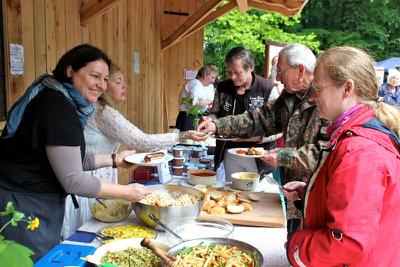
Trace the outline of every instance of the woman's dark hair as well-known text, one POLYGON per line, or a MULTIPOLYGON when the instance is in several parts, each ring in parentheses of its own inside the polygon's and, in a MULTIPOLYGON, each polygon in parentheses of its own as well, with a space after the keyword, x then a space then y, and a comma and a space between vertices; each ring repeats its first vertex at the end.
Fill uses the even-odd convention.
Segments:
POLYGON ((103 60, 108 66, 109 69, 112 61, 108 57, 103 51, 96 47, 92 46, 88 44, 83 44, 73 48, 65 53, 60 59, 57 64, 55 69, 53 70, 53 74, 55 78, 60 82, 66 82, 71 83, 71 78, 66 75, 68 66, 71 66, 74 71, 77 71, 83 67, 85 67, 88 63, 93 62, 99 60, 103 60))

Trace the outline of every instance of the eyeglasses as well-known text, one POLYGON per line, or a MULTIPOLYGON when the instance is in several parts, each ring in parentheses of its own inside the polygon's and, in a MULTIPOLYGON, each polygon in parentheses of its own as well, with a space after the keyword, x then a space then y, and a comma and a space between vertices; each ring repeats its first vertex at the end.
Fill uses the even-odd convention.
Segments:
POLYGON ((316 87, 314 83, 315 82, 312 82, 311 87, 311 89, 315 91, 318 96, 319 91, 320 91, 328 87, 335 85, 336 84, 331 84, 326 86, 320 87, 316 87))
POLYGON ((276 71, 277 75, 282 76, 283 73, 287 70, 291 68, 292 68, 294 67, 289 67, 283 70, 279 71, 276 69, 276 71))

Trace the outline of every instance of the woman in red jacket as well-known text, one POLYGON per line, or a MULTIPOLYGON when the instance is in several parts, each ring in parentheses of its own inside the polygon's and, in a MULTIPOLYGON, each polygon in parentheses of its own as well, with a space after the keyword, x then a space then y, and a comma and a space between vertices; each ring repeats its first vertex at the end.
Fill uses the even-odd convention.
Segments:
POLYGON ((332 121, 327 130, 333 137, 321 152, 319 164, 311 178, 306 182, 293 182, 286 184, 284 188, 295 189, 290 193, 283 190, 284 195, 291 200, 304 199, 302 229, 288 234, 287 251, 288 259, 293 266, 397 266, 400 258, 400 142, 399 138, 400 128, 400 111, 384 103, 377 103, 379 85, 373 65, 373 59, 363 51, 352 47, 335 47, 320 55, 314 73, 314 91, 312 97, 316 102, 322 117, 332 121))

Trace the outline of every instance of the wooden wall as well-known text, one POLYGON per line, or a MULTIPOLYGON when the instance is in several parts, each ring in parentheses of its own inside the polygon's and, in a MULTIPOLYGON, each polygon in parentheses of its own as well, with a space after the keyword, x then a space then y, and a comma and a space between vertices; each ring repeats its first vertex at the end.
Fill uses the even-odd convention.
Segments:
MULTIPOLYGON (((204 0, 128 0, 122 1, 91 21, 85 26, 80 25, 80 5, 88 1, 74 0, 9 0, 2 1, 4 14, 3 18, 5 31, 5 58, 9 58, 9 43, 24 45, 24 76, 9 76, 9 64, 6 64, 6 78, 7 110, 21 96, 27 87, 39 76, 44 73, 51 73, 61 55, 74 46, 84 43, 89 43, 102 49, 119 65, 123 68, 129 89, 126 101, 118 107, 121 113, 135 125, 147 133, 163 133, 169 131, 168 125, 174 125, 178 111, 179 93, 183 85, 183 69, 188 68, 200 68, 203 62, 203 31, 194 34, 166 50, 161 52, 161 40, 178 28, 188 17, 164 14, 164 10, 193 13, 204 4, 204 0), (139 52, 139 73, 134 72, 134 51, 139 52)), ((120 183, 127 183, 131 178, 131 171, 119 170, 120 183)))
MULTIPOLYGON (((165 50, 163 54, 164 58, 164 68, 163 75, 164 89, 166 96, 168 111, 167 117, 169 126, 175 126, 176 118, 179 112, 179 95, 182 88, 188 82, 184 82, 184 69, 200 69, 203 64, 203 48, 204 30, 202 29, 194 34, 165 50)), ((204 0, 168 0, 170 1, 165 1, 164 10, 169 11, 173 11, 187 13, 191 15, 204 4, 204 0)), ((163 15, 163 25, 162 40, 166 39, 170 34, 189 18, 188 16, 167 15, 163 15)))

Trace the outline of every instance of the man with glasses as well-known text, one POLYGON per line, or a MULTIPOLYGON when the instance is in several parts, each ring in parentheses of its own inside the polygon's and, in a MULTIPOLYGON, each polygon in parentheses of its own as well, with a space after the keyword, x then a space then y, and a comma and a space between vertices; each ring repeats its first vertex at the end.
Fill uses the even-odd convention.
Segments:
MULTIPOLYGON (((215 93, 211 110, 209 110, 209 116, 202 116, 201 121, 211 121, 217 118, 232 115, 241 114, 247 110, 254 110, 262 106, 269 99, 271 91, 274 87, 273 83, 266 79, 256 75, 253 71, 254 67, 254 58, 251 52, 243 47, 235 47, 228 52, 225 58, 225 62, 229 78, 220 82, 215 93)), ((217 139, 214 158, 216 171, 219 167, 221 162, 224 162, 224 178, 219 180, 231 181, 231 174, 237 172, 263 172, 263 174, 271 174, 276 168, 259 159, 238 157, 226 151, 231 148, 238 148, 261 147, 268 150, 276 148, 276 137, 262 139, 260 142, 236 142, 217 139)), ((262 137, 258 136, 257 141, 262 137)))
MULTIPOLYGON (((285 147, 272 150, 261 159, 273 166, 280 166, 284 168, 284 179, 281 184, 292 181, 303 181, 310 177, 316 166, 320 150, 330 138, 325 131, 329 121, 320 118, 318 109, 315 102, 310 99, 312 91, 313 73, 316 63, 316 57, 309 48, 301 44, 294 43, 286 46, 280 51, 277 66, 277 80, 284 84, 284 89, 278 99, 265 103, 260 109, 246 112, 241 115, 225 117, 209 122, 202 122, 196 129, 208 134, 204 137, 208 137, 213 131, 220 135, 231 135, 250 138, 247 140, 253 140, 259 136, 270 136, 282 132, 284 140, 285 147)), ((295 203, 287 199, 287 225, 289 232, 300 224, 301 212, 295 207, 295 203)))

